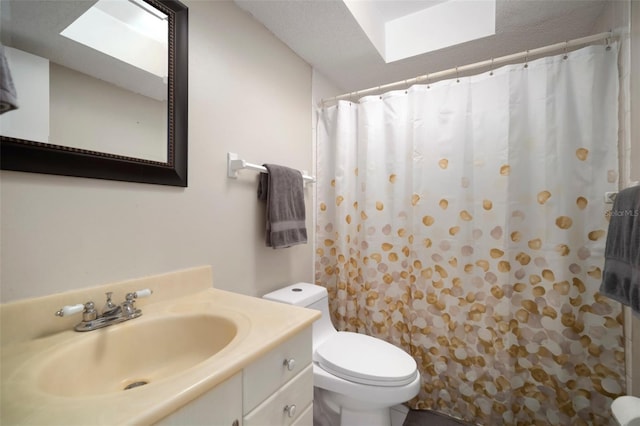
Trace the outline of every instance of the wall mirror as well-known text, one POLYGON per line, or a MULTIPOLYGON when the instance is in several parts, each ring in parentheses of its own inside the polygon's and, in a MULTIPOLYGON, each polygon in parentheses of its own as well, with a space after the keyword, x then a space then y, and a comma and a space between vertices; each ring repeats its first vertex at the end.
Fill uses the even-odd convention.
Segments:
POLYGON ((4 53, 15 87, 18 107, 0 115, 0 161, 1 169, 178 186, 187 186, 188 66, 188 8, 176 0, 1 0, 0 5, 0 35, 4 53))

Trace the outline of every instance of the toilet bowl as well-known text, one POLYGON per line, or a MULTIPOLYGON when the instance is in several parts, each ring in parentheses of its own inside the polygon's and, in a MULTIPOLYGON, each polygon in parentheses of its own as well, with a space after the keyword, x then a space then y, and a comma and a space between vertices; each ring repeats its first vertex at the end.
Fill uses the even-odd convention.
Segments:
POLYGON ((414 359, 401 349, 382 340, 366 335, 348 332, 339 332, 334 328, 330 318, 327 290, 323 287, 307 283, 297 283, 262 296, 268 300, 300 306, 321 311, 322 317, 313 324, 314 422, 314 426, 390 426, 390 407, 404 402, 416 396, 420 388, 420 377, 414 359))
POLYGON ((640 426, 640 398, 632 396, 620 396, 613 401, 611 408, 614 417, 620 426, 640 426))

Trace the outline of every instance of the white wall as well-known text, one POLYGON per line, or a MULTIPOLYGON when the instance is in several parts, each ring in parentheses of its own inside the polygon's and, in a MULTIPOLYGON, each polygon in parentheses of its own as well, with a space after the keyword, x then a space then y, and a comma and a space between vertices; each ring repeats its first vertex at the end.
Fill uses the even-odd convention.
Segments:
MULTIPOLYGON (((260 295, 287 283, 312 279, 313 243, 275 251, 264 246, 264 206, 256 200, 257 173, 246 170, 237 181, 226 178, 226 153, 232 150, 254 163, 277 163, 312 171, 311 118, 309 114, 311 99, 311 68, 263 27, 229 1, 184 0, 190 10, 189 91, 189 188, 181 188, 5 171, 0 175, 1 207, 0 285, 2 302, 60 292, 201 265, 213 265, 215 287, 251 295, 260 295)), ((313 238, 311 190, 307 189, 307 226, 313 238)))
POLYGON ((444 2, 393 20, 386 23, 385 32, 385 61, 388 63, 428 52, 434 51, 470 41, 494 35, 496 31, 496 1, 480 1, 466 2, 444 2))

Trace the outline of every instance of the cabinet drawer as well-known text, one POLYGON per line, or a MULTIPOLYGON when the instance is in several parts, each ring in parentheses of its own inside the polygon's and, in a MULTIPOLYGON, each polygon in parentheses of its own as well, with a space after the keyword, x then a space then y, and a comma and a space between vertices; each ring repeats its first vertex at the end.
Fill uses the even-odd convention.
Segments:
POLYGON ((259 426, 270 425, 274 426, 279 425, 286 426, 291 425, 299 419, 301 415, 306 413, 306 409, 312 405, 313 395, 313 369, 312 365, 308 365, 306 369, 244 417, 244 426, 259 426))
POLYGON ((282 385, 297 375, 311 363, 312 353, 312 328, 309 327, 267 353, 255 362, 245 368, 243 372, 243 410, 244 414, 253 410, 256 406, 276 392, 282 385))
POLYGON ((313 426, 313 404, 310 404, 300 415, 294 422, 291 426, 313 426))

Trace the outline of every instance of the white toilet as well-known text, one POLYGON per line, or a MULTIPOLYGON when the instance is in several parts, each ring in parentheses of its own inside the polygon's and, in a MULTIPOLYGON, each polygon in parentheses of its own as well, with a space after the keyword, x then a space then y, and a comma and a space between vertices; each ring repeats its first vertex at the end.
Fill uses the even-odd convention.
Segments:
POLYGON ((327 292, 324 287, 306 283, 298 283, 264 295, 265 299, 304 307, 321 311, 323 316, 313 324, 314 418, 314 426, 390 426, 390 407, 407 401, 418 394, 420 387, 420 378, 415 360, 400 348, 379 339, 366 335, 348 332, 338 332, 333 326, 330 318, 327 292))
POLYGON ((640 398, 632 396, 620 396, 613 401, 611 408, 614 417, 620 426, 640 426, 640 398))

